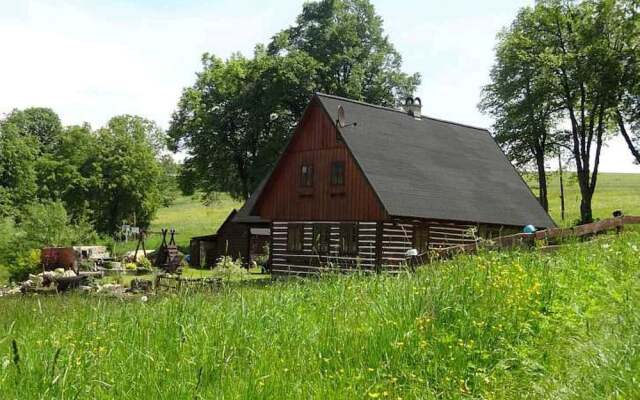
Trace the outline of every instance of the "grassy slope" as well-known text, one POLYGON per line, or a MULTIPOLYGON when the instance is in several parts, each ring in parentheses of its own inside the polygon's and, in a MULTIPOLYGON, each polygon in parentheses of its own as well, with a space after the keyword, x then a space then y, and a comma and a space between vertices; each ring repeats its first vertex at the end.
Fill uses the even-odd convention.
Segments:
POLYGON ((619 239, 574 245, 550 256, 535 252, 488 254, 430 266, 414 274, 397 277, 381 276, 347 276, 275 283, 273 287, 227 287, 217 294, 191 294, 153 298, 148 303, 90 298, 76 296, 4 299, 0 322, 0 391, 5 399, 52 398, 186 399, 209 398, 404 398, 527 398, 570 399, 593 398, 640 398, 640 266, 640 233, 627 233, 619 239), (15 339, 19 362, 11 349, 15 339))
MULTIPOLYGON (((594 217, 601 219, 611 217, 612 210, 621 209, 628 215, 640 215, 640 174, 628 174, 600 173, 598 180, 593 205, 594 217)), ((549 178, 549 191, 550 213, 553 219, 560 225, 572 225, 579 217, 580 193, 575 174, 565 174, 565 201, 566 215, 564 223, 560 217, 560 201, 559 178, 557 174, 551 174, 549 178)), ((535 176, 527 176, 527 180, 535 194, 539 194, 535 176)))
MULTIPOLYGON (((191 237, 215 233, 233 209, 239 209, 242 205, 242 203, 235 201, 224 194, 217 203, 205 207, 198 196, 189 197, 187 196, 178 196, 173 205, 159 210, 156 217, 150 227, 152 231, 159 231, 163 228, 173 228, 177 230, 176 239, 177 244, 183 248, 188 246, 191 237)), ((148 249, 155 249, 160 245, 161 239, 161 235, 151 235, 145 244, 148 249)), ((137 243, 133 242, 117 246, 118 254, 126 250, 134 250, 137 243)))

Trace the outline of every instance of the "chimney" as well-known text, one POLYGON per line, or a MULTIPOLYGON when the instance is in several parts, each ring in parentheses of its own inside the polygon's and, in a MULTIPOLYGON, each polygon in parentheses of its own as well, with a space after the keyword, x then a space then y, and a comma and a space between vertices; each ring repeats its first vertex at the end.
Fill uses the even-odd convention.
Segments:
POLYGON ((414 97, 407 97, 405 101, 404 107, 405 113, 406 111, 408 115, 412 116, 417 119, 420 119, 421 115, 421 99, 418 97, 412 98, 414 97))

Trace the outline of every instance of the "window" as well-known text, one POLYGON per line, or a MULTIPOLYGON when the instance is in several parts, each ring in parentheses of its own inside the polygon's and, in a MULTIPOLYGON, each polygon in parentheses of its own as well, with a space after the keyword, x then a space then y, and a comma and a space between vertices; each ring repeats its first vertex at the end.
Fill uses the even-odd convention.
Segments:
POLYGON ((323 224, 314 224, 313 229, 313 249, 314 253, 321 254, 329 254, 329 225, 323 224))
POLYGON ((358 232, 356 224, 341 224, 340 229, 340 253, 346 255, 358 255, 358 232))
POLYGON ((288 230, 287 243, 288 251, 293 252, 301 252, 303 248, 303 226, 298 224, 289 225, 288 230))
POLYGON ((313 185, 313 166, 309 164, 302 164, 300 170, 300 186, 303 187, 312 187, 313 185))
POLYGON ((334 161, 331 165, 331 185, 339 186, 344 185, 344 179, 345 165, 343 161, 334 161))
POLYGON ((415 240, 415 247, 420 254, 424 253, 428 251, 429 241, 429 233, 428 226, 424 225, 416 225, 414 234, 415 240))

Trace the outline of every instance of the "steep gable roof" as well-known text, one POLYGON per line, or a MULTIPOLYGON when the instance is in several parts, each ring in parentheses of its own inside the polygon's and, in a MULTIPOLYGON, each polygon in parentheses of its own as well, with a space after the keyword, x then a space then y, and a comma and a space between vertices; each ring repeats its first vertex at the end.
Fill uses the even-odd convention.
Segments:
MULTIPOLYGON (((339 105, 345 110, 346 127, 336 126, 349 149, 389 215, 401 217, 412 217, 523 226, 530 223, 538 227, 556 226, 492 138, 487 130, 427 117, 416 119, 399 110, 372 105, 344 98, 319 93, 314 96, 320 103, 332 121, 337 121, 339 105)), ((254 205, 268 179, 265 180, 248 202, 254 205)), ((250 215, 253 207, 245 207, 238 214, 250 215)))

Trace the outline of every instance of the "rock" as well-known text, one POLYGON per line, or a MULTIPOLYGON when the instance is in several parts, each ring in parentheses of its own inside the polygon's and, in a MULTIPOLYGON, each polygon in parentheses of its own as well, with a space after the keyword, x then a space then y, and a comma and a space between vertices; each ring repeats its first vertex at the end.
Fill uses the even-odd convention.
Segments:
POLYGON ((93 287, 89 286, 81 285, 80 287, 79 285, 79 290, 84 293, 88 293, 93 291, 94 289, 93 287))
POLYGON ((6 292, 7 295, 14 295, 21 294, 22 292, 21 287, 16 287, 11 289, 6 292))
POLYGON ((72 270, 65 270, 62 276, 65 277, 74 277, 78 275, 72 270))
POLYGON ((58 275, 63 275, 65 271, 63 268, 58 268, 53 271, 53 272, 58 275))
POLYGON ((125 289, 122 285, 116 284, 104 284, 106 285, 98 286, 97 292, 100 293, 112 293, 116 294, 119 293, 123 293, 125 289))

